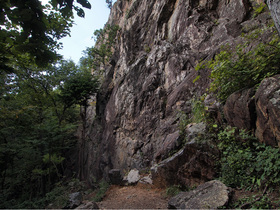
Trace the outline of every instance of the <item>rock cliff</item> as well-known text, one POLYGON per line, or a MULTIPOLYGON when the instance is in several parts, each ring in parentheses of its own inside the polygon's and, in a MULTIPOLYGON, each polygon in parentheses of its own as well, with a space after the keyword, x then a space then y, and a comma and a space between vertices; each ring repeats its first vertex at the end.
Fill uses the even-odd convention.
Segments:
MULTIPOLYGON (((271 19, 269 13, 265 12, 252 19, 255 1, 241 0, 118 0, 112 8, 108 24, 117 24, 120 28, 116 38, 116 43, 110 63, 106 66, 101 91, 97 96, 96 111, 91 113, 87 128, 87 137, 84 166, 86 178, 90 181, 92 177, 100 178, 107 177, 109 170, 115 168, 121 169, 123 174, 133 168, 143 169, 163 160, 168 154, 180 142, 178 125, 179 121, 178 113, 183 112, 190 114, 191 110, 191 102, 193 98, 198 97, 204 94, 209 85, 209 70, 197 72, 195 68, 199 61, 212 58, 224 44, 233 45, 242 41, 241 33, 255 27, 265 27, 271 19), (197 76, 201 77, 194 83, 193 81, 197 76)), ((211 104, 215 103, 215 98, 208 94, 207 101, 211 104)))

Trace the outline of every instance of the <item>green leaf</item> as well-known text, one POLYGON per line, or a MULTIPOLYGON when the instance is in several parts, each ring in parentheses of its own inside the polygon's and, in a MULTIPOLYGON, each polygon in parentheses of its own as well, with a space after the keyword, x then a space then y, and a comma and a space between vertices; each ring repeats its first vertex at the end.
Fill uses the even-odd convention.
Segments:
POLYGON ((85 13, 84 10, 76 6, 74 8, 76 11, 78 16, 84 18, 85 17, 85 13))
POLYGON ((82 5, 82 6, 86 8, 91 9, 91 5, 88 0, 77 0, 78 3, 82 5))
POLYGON ((200 79, 201 76, 199 75, 193 80, 193 84, 194 83, 199 79, 200 79))

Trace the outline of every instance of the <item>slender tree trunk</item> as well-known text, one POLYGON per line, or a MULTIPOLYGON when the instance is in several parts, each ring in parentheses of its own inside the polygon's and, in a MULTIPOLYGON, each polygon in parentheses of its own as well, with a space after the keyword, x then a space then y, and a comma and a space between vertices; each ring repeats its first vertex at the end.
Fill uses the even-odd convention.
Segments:
POLYGON ((84 157, 85 150, 86 132, 86 123, 87 109, 87 105, 83 106, 81 106, 81 110, 80 113, 82 122, 82 126, 81 137, 79 147, 79 178, 82 180, 86 179, 85 178, 84 170, 85 156, 84 157))

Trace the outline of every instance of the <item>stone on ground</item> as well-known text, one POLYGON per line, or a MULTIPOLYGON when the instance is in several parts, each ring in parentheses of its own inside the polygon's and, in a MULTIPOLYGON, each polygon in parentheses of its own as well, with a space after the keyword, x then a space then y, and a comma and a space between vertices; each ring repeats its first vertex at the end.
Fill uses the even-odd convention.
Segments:
POLYGON ((175 196, 170 199, 168 203, 168 208, 171 209, 215 209, 223 207, 225 207, 229 200, 230 194, 230 188, 229 188, 221 182, 216 180, 214 180, 205 183, 199 186, 194 190, 189 192, 182 192, 175 196))
POLYGON ((140 179, 140 175, 138 170, 134 169, 132 169, 129 173, 126 179, 127 179, 127 183, 130 184, 136 184, 140 179))
POLYGON ((120 169, 113 169, 109 171, 109 177, 111 184, 116 185, 121 185, 123 180, 123 177, 122 177, 120 169))
POLYGON ((93 202, 90 202, 82 204, 75 209, 99 209, 98 205, 96 204, 98 203, 93 202))
POLYGON ((153 184, 153 182, 150 176, 150 175, 146 176, 145 176, 140 179, 139 182, 143 184, 153 184))
POLYGON ((71 193, 69 196, 68 204, 66 208, 73 209, 79 206, 82 202, 82 193, 80 192, 73 192, 75 193, 71 193))

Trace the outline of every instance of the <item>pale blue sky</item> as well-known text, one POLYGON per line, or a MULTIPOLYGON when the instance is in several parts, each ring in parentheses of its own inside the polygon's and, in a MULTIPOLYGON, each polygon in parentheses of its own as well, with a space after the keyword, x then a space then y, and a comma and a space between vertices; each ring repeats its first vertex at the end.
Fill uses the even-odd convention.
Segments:
MULTIPOLYGON (((63 55, 65 60, 72 59, 78 65, 79 60, 82 56, 82 51, 89 47, 94 46, 94 42, 93 35, 94 31, 98 29, 103 28, 108 19, 110 13, 110 9, 108 8, 105 0, 88 0, 91 4, 92 8, 90 10, 85 8, 84 7, 85 14, 85 18, 81 18, 76 15, 74 19, 75 23, 71 29, 71 37, 66 37, 60 40, 63 44, 63 49, 58 51, 59 54, 63 55)), ((48 2, 50 0, 41 0, 43 4, 48 2)), ((116 0, 112 1, 115 2, 116 0)))
POLYGON ((105 0, 89 0, 92 6, 91 10, 87 9, 84 9, 85 13, 85 18, 81 18, 76 15, 74 20, 75 24, 71 29, 71 37, 66 37, 60 40, 63 44, 63 49, 58 51, 58 53, 63 55, 65 59, 72 59, 78 65, 79 60, 82 56, 82 51, 89 47, 94 46, 94 42, 93 35, 94 31, 98 29, 103 28, 108 19, 111 10, 107 6, 105 0))

